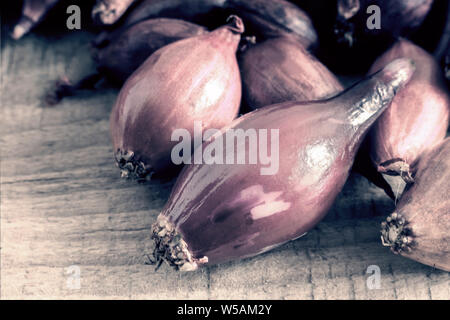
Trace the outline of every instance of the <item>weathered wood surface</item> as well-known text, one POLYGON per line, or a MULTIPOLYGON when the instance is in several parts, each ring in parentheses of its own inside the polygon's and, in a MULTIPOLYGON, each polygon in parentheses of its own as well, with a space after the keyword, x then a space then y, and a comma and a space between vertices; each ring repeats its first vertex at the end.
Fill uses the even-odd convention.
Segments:
POLYGON ((105 90, 66 99, 57 107, 47 108, 40 103, 43 93, 60 74, 67 73, 76 78, 93 70, 86 45, 91 36, 82 32, 74 32, 59 38, 46 39, 39 35, 28 36, 17 43, 4 39, 1 54, 2 89, 1 96, 1 293, 2 299, 23 298, 31 299, 52 298, 73 299, 77 298, 230 299, 450 299, 450 275, 392 254, 380 244, 379 224, 383 216, 392 210, 393 204, 383 193, 359 176, 352 176, 327 218, 305 237, 258 257, 207 268, 194 273, 178 274, 164 265, 156 273, 153 266, 146 265, 146 254, 152 251, 149 228, 168 197, 173 182, 140 184, 121 180, 113 163, 108 128, 108 118, 117 90, 105 90), (377 264, 381 271, 381 289, 370 289, 367 285, 367 267, 377 264), (69 266, 78 266, 80 271, 80 289, 70 287, 69 266))

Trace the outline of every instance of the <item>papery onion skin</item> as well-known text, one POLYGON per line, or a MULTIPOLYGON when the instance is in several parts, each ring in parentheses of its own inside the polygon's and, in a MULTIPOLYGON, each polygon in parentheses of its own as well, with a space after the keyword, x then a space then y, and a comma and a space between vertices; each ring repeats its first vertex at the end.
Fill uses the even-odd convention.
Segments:
POLYGON ((375 61, 369 73, 381 68, 392 60, 403 57, 409 58, 415 61, 417 69, 411 81, 397 94, 388 110, 379 118, 369 133, 370 157, 379 172, 394 175, 401 175, 407 184, 413 181, 414 165, 421 153, 432 147, 444 139, 448 128, 450 111, 450 98, 439 66, 431 55, 408 40, 400 39, 384 54, 375 61))
POLYGON ((388 217, 381 225, 381 238, 384 245, 390 247, 393 252, 427 265, 450 272, 450 180, 450 137, 446 139, 421 156, 418 165, 414 183, 407 186, 397 204, 395 212, 388 217))
MULTIPOLYGON (((232 129, 279 130, 279 162, 278 171, 271 175, 261 175, 262 164, 193 164, 185 166, 177 181, 168 202, 153 226, 152 233, 156 246, 154 255, 157 260, 165 260, 179 270, 194 270, 205 264, 213 264, 259 254, 303 235, 323 218, 347 179, 354 157, 362 139, 370 126, 389 104, 398 89, 408 81, 414 71, 413 63, 407 59, 401 59, 392 63, 381 71, 332 99, 313 102, 289 102, 265 107, 244 115, 222 130, 216 139, 232 129)), ((235 156, 235 152, 226 144, 223 154, 235 156)), ((206 147, 214 140, 209 140, 202 145, 206 147)), ((250 148, 247 142, 245 149, 248 154, 250 148)))
POLYGON ((297 41, 289 37, 279 37, 266 40, 247 49, 240 54, 239 61, 243 84, 243 99, 250 108, 254 109, 277 103, 289 101, 305 101, 325 99, 338 94, 344 89, 338 79, 322 64, 315 58, 297 41))
POLYGON ((123 176, 141 179, 149 178, 154 173, 162 173, 171 171, 175 166, 171 159, 171 148, 178 143, 170 140, 174 129, 186 129, 193 136, 194 121, 201 121, 204 128, 220 128, 232 121, 237 115, 241 97, 241 81, 235 53, 244 27, 240 18, 232 15, 228 24, 209 33, 171 43, 152 54, 126 81, 120 92, 110 117, 110 127, 116 159, 123 176))

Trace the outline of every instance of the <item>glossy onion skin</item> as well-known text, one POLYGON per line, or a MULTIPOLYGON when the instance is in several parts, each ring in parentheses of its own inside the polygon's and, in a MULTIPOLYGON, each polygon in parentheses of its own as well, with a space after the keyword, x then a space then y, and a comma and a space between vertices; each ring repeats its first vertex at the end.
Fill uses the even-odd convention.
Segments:
POLYGON ((194 121, 202 121, 204 128, 220 128, 229 123, 236 117, 241 99, 241 81, 235 53, 243 30, 242 20, 232 15, 230 23, 210 33, 174 42, 153 53, 127 80, 121 90, 117 99, 110 118, 110 128, 115 152, 119 152, 117 160, 123 174, 140 179, 154 172, 161 173, 174 167, 171 158, 171 149, 178 142, 170 141, 174 129, 187 129, 193 137, 194 121))
MULTIPOLYGON (((338 96, 328 100, 313 102, 289 102, 265 107, 242 116, 221 131, 222 137, 228 129, 279 129, 279 171, 273 175, 260 175, 261 164, 193 164, 185 166, 176 183, 169 200, 153 227, 153 236, 156 243, 155 258, 166 260, 176 268, 182 270, 194 270, 204 263, 212 264, 255 255, 271 249, 283 243, 301 236, 321 220, 328 210, 347 179, 354 157, 362 138, 370 126, 388 105, 400 86, 408 81, 414 69, 411 60, 401 59, 393 63, 377 74, 361 82, 338 96)), ((225 146, 224 155, 234 151, 225 146)), ((205 149, 211 140, 202 144, 205 149)))
MULTIPOLYGON (((307 101, 324 99, 334 96, 344 90, 343 86, 335 76, 297 41, 290 37, 280 37, 269 39, 250 47, 240 54, 239 61, 243 86, 243 100, 248 108, 252 110, 269 105, 289 101, 307 101)), ((363 175, 376 185, 385 190, 388 196, 395 198, 390 186, 372 165, 369 159, 356 159, 353 170, 363 175)))
POLYGON ((95 50, 94 58, 98 64, 98 71, 119 83, 123 83, 153 52, 170 43, 183 39, 207 33, 207 31, 204 27, 182 20, 166 18, 159 18, 157 19, 149 19, 138 23, 124 30, 121 29, 110 34, 104 41, 108 44, 95 50))
POLYGON ((441 70, 432 56, 422 49, 407 40, 400 39, 384 54, 376 60, 369 72, 377 70, 396 58, 406 57, 414 60, 416 64, 416 71, 412 79, 402 91, 397 94, 388 110, 379 118, 369 133, 370 156, 374 164, 380 172, 393 175, 401 175, 406 182, 413 182, 413 167, 420 154, 441 141, 445 137, 449 122, 450 106, 450 99, 441 70))
POLYGON ((337 78, 322 64, 308 52, 300 43, 289 37, 279 37, 266 40, 247 49, 240 55, 239 60, 243 84, 243 99, 250 108, 254 109, 273 104, 289 101, 306 101, 324 99, 338 94, 344 89, 337 78))
POLYGON ((450 272, 450 165, 450 137, 446 139, 424 154, 419 161, 414 183, 407 186, 398 203, 395 212, 388 217, 386 221, 382 223, 382 240, 384 245, 389 246, 393 252, 427 265, 450 272))
POLYGON ((34 27, 41 22, 46 15, 60 0, 23 0, 22 15, 21 17, 14 27, 11 36, 13 39, 17 40, 27 33, 34 27))
POLYGON ((92 16, 93 20, 100 24, 109 25, 116 23, 119 19, 136 0, 97 0, 97 1, 92 11, 92 16))
POLYGON ((231 12, 242 17, 250 34, 256 36, 257 39, 267 39, 282 36, 292 36, 297 41, 301 43, 305 48, 314 49, 318 44, 318 37, 311 20, 307 14, 297 6, 285 0, 254 0, 250 1, 244 0, 227 0, 224 6, 225 9, 231 10, 231 12))

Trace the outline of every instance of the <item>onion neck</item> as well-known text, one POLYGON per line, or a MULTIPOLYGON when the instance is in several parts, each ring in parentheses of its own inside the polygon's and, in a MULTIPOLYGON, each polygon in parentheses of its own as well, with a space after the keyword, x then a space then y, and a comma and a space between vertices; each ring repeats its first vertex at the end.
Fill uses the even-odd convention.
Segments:
POLYGON ((350 150, 356 151, 357 148, 370 127, 375 121, 390 104, 396 94, 411 78, 414 72, 415 68, 413 61, 409 59, 396 59, 378 72, 358 83, 335 98, 341 100, 340 104, 347 123, 350 127, 353 134, 353 141, 350 146, 350 150))

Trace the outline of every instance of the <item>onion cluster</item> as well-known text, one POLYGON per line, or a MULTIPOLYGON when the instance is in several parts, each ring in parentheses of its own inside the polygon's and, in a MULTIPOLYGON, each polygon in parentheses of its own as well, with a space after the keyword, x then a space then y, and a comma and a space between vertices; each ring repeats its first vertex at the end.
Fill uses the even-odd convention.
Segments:
MULTIPOLYGON (((352 169, 361 173, 398 201, 396 208, 381 225, 381 241, 394 252, 434 267, 450 271, 450 140, 446 138, 450 114, 449 80, 450 76, 450 8, 447 2, 435 0, 337 0, 331 1, 237 0, 97 0, 90 15, 98 33, 91 45, 98 70, 75 84, 64 76, 46 98, 52 103, 85 89, 95 89, 104 77, 122 87, 110 115, 110 127, 115 159, 122 176, 143 180, 180 173, 169 200, 150 231, 155 244, 154 256, 157 262, 165 261, 179 270, 194 270, 201 266, 257 255, 305 234, 326 215, 352 169), (394 195, 385 175, 400 176, 407 185, 402 195, 394 195), (333 73, 367 75, 351 86, 333 73), (177 139, 186 136, 193 138, 181 148, 177 139)), ((13 39, 21 38, 58 6, 58 0, 24 0, 21 17, 11 31, 13 39)))

